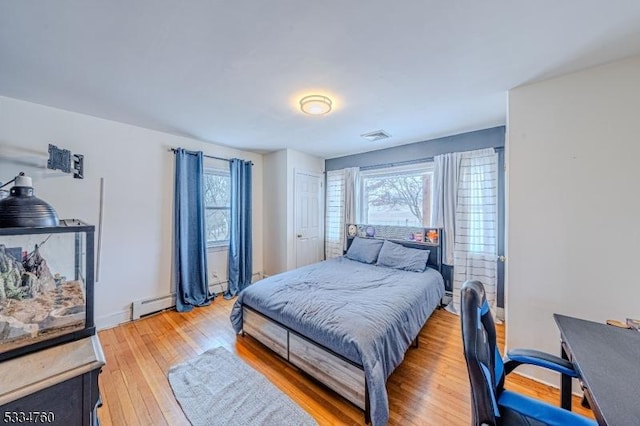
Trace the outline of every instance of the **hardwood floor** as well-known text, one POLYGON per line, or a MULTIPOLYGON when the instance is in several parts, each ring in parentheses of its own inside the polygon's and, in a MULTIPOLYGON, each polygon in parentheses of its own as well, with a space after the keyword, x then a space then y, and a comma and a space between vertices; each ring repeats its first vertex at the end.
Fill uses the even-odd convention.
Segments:
MULTIPOLYGON (((217 297, 211 306, 197 309, 189 313, 165 312, 98 333, 108 362, 99 378, 103 405, 98 411, 102 425, 189 425, 174 397, 166 377, 169 367, 199 354, 213 347, 222 346, 235 353, 260 372, 314 417, 320 425, 363 425, 363 412, 306 376, 250 337, 235 336, 229 321, 229 315, 233 302, 217 297)), ((469 383, 462 350, 459 318, 443 310, 434 313, 420 333, 419 348, 408 350, 404 361, 389 378, 387 384, 390 406, 390 425, 466 425, 470 424, 469 383)), ((511 373, 506 383, 508 388, 558 404, 559 398, 557 390, 511 373)), ((578 399, 574 396, 573 409, 592 418, 591 412, 581 407, 578 399)), ((500 344, 504 342, 504 327, 498 326, 500 344)))

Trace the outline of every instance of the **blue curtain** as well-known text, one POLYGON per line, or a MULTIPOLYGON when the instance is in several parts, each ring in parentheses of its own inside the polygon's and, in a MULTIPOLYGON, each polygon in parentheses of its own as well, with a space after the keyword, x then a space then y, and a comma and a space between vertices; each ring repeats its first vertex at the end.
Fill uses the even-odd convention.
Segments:
POLYGON ((231 219, 228 261, 228 288, 224 295, 225 300, 235 296, 246 287, 251 284, 252 272, 252 231, 251 184, 251 162, 233 158, 230 162, 231 189, 230 212, 231 219))
POLYGON ((176 285, 176 309, 181 312, 187 312, 192 310, 194 306, 202 306, 209 305, 214 296, 209 292, 207 267, 204 202, 203 193, 203 152, 193 152, 178 148, 175 152, 176 161, 175 167, 174 222, 174 281, 176 285))

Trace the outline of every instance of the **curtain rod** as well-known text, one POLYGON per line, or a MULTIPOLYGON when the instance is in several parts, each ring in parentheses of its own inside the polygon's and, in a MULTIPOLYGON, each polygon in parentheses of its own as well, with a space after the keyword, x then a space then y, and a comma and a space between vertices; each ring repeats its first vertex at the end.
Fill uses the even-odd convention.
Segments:
POLYGON ((423 158, 416 159, 389 163, 374 165, 364 166, 360 167, 360 171, 365 171, 370 170, 387 168, 403 166, 416 164, 433 161, 435 157, 427 157, 423 158))
MULTIPOLYGON (((363 171, 379 169, 395 167, 417 164, 426 162, 430 162, 434 161, 434 156, 426 157, 415 159, 395 162, 382 164, 364 166, 360 167, 360 170, 363 171)), ((504 151, 504 147, 492 147, 496 152, 500 152, 504 151)))
MULTIPOLYGON (((219 160, 229 162, 231 162, 231 159, 230 159, 219 157, 208 155, 207 155, 203 153, 203 157, 219 160)), ((175 153, 179 148, 171 148, 168 150, 175 153)), ((253 161, 252 163, 251 161, 251 165, 254 165, 253 161)))

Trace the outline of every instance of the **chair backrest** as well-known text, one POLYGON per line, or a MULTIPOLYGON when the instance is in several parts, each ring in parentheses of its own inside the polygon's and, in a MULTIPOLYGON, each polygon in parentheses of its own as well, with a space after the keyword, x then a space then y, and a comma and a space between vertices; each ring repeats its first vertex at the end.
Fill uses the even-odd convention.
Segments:
POLYGON ((502 390, 504 382, 504 368, 501 356, 497 348, 495 324, 486 299, 483 285, 478 281, 466 281, 461 289, 461 320, 464 351, 471 385, 472 419, 474 425, 494 425, 499 424, 499 414, 497 400, 502 390))

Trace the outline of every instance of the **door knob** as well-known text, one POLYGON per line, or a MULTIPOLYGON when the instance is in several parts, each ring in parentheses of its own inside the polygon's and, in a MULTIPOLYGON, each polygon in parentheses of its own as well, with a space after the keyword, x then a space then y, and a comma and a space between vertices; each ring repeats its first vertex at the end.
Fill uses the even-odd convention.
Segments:
POLYGON ((302 238, 302 234, 298 234, 297 237, 298 238, 302 238))

